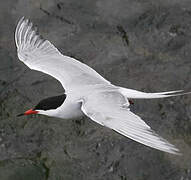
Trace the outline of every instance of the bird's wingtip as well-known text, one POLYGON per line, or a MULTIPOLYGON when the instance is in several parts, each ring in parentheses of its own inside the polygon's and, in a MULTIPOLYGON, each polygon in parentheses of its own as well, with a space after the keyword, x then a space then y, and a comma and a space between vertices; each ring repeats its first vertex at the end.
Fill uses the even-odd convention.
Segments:
POLYGON ((18 21, 17 25, 18 24, 19 25, 20 24, 25 20, 26 20, 25 16, 22 16, 18 21))

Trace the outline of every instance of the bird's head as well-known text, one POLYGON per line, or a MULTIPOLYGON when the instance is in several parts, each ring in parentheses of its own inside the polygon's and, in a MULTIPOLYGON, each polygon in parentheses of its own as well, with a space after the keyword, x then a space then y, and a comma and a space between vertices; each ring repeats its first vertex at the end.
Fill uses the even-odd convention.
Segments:
MULTIPOLYGON (((38 114, 48 115, 50 116, 53 114, 49 112, 51 112, 56 109, 62 105, 66 98, 66 95, 64 94, 62 95, 56 96, 47 98, 42 100, 32 109, 30 109, 23 113, 16 115, 19 116, 25 115, 38 114)), ((54 115, 54 112, 53 113, 54 115)))

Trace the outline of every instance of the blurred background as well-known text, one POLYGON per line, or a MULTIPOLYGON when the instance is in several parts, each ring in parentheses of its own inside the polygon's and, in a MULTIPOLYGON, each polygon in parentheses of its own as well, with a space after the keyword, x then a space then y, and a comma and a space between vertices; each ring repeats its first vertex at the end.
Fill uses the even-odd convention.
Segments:
POLYGON ((30 19, 39 29, 41 35, 52 42, 63 54, 73 57, 89 65, 114 84, 148 92, 156 92, 183 89, 187 91, 191 91, 191 0, 185 0, 82 0, 8 0, 0 2, 0 180, 119 180, 191 180, 191 95, 156 100, 136 100, 131 108, 133 112, 141 116, 156 132, 179 148, 184 155, 177 156, 155 150, 135 142, 95 123, 88 119, 66 121, 61 119, 49 118, 44 116, 16 117, 16 115, 31 108, 42 99, 51 96, 62 94, 63 90, 59 82, 51 77, 40 72, 32 71, 18 60, 14 40, 15 27, 19 19, 23 16, 30 19))

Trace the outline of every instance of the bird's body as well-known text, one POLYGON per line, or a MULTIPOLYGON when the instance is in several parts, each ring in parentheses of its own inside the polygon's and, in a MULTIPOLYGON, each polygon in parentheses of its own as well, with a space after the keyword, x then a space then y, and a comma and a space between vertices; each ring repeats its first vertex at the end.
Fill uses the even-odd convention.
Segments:
MULTIPOLYGON (((48 115, 48 116, 57 117, 64 119, 79 119, 83 117, 85 115, 81 108, 82 104, 82 101, 86 99, 86 98, 90 96, 94 96, 97 97, 99 93, 103 93, 115 92, 119 94, 120 94, 119 89, 121 88, 114 87, 116 86, 110 84, 110 85, 99 84, 97 85, 88 85, 83 87, 77 92, 68 92, 66 96, 66 98, 61 106, 55 109, 47 111, 41 110, 39 110, 39 114, 48 115)), ((128 103, 128 100, 126 100, 126 103, 128 103)))
POLYGON ((113 85, 109 81, 105 79, 94 70, 88 66, 70 57, 62 55, 48 40, 45 40, 38 35, 31 22, 22 18, 18 24, 15 33, 15 40, 19 59, 26 64, 29 68, 43 72, 52 76, 59 80, 65 90, 65 94, 45 99, 39 102, 36 107, 25 112, 24 115, 35 114, 41 114, 54 117, 58 117, 64 119, 76 119, 86 115, 94 121, 101 125, 108 127, 123 135, 143 144, 159 150, 174 154, 178 154, 179 150, 174 146, 151 130, 151 129, 141 118, 130 111, 129 103, 129 99, 143 99, 162 98, 186 94, 187 93, 179 93, 182 91, 175 91, 156 93, 147 93, 113 85))

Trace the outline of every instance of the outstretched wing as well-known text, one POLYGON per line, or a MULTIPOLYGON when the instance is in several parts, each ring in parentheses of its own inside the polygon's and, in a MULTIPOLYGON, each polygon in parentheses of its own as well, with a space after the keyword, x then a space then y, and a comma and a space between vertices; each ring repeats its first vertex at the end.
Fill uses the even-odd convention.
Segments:
POLYGON ((19 59, 23 62, 30 68, 36 70, 41 71, 54 77, 59 80, 65 89, 65 90, 73 88, 77 89, 78 85, 83 86, 83 85, 100 84, 110 84, 110 82, 106 80, 94 70, 88 66, 70 57, 62 55, 55 46, 48 41, 44 39, 38 34, 36 29, 31 22, 23 17, 18 23, 15 33, 15 41, 17 48, 18 55, 19 59))
POLYGON ((158 135, 138 116, 133 113, 125 106, 126 100, 122 95, 117 92, 101 92, 88 97, 82 101, 82 111, 89 117, 94 121, 104 126, 108 127, 125 136, 131 139, 150 147, 163 151, 174 154, 179 154, 179 150, 175 146, 171 144, 166 140, 162 138, 158 135))

